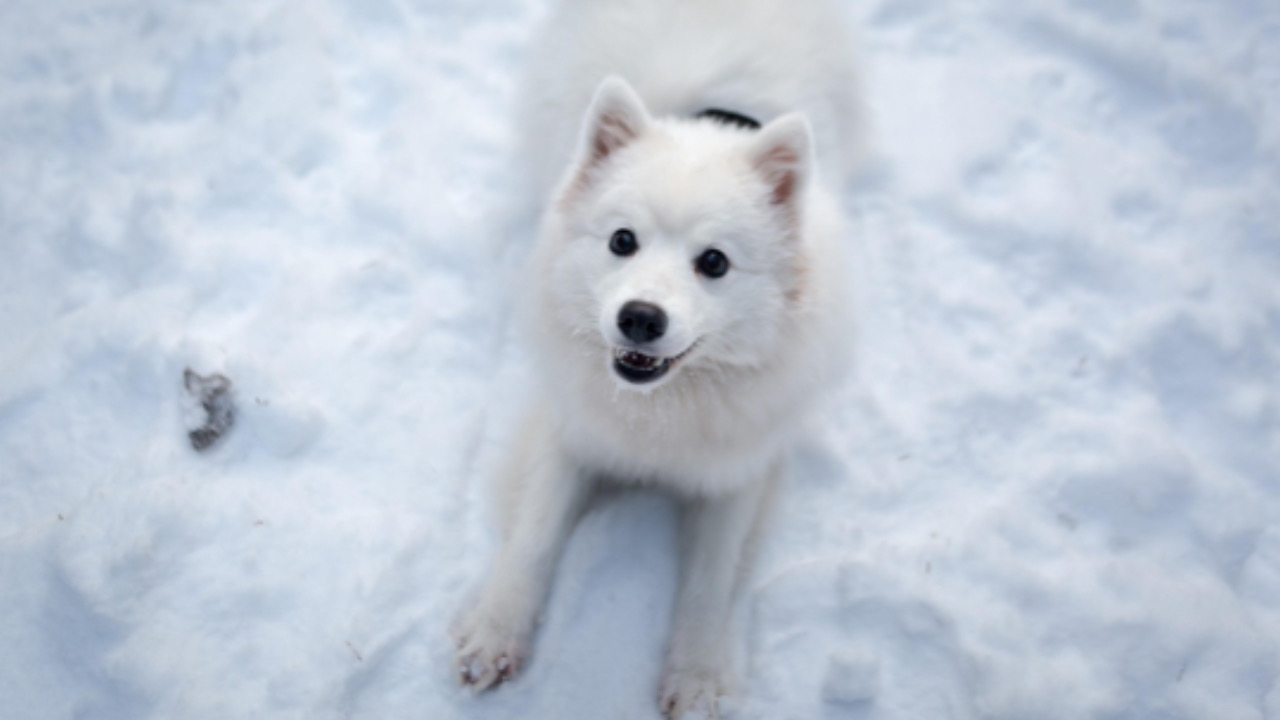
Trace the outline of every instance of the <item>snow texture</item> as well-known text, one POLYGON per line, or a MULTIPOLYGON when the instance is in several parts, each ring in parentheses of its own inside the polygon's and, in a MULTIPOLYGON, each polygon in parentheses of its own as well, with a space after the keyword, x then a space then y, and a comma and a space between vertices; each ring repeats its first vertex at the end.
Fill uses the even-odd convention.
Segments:
POLYGON ((823 698, 831 702, 848 703, 859 703, 873 700, 877 691, 879 679, 879 665, 875 656, 865 652, 842 653, 831 656, 823 684, 823 698))
MULTIPOLYGON (((596 504, 571 541, 526 675, 479 698, 457 688, 446 629, 486 565, 496 539, 480 475, 514 406, 501 380, 518 360, 505 331, 526 225, 505 224, 515 89, 531 30, 546 8, 531 0, 212 0, 178 3, 130 0, 7 1, 0 11, 0 718, 19 720, 74 718, 654 718, 663 640, 674 588, 675 515, 660 496, 620 493, 596 504), (236 422, 204 452, 195 452, 184 369, 230 379, 236 422)), ((971 0, 871 0, 847 8, 860 45, 872 131, 867 172, 845 195, 852 219, 850 280, 859 300, 857 364, 800 449, 742 608, 739 692, 727 714, 741 718, 1278 719, 1280 708, 1280 6, 1268 0, 971 0)))

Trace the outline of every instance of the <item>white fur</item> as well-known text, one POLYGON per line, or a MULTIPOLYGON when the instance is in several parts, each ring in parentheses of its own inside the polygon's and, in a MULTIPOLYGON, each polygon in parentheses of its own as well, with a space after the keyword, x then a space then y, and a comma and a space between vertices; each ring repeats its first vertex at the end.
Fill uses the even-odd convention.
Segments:
POLYGON ((845 327, 840 214, 828 188, 848 174, 857 144, 856 92, 841 18, 819 0, 567 0, 552 17, 533 65, 526 125, 528 171, 534 197, 546 199, 523 322, 537 357, 542 396, 502 469, 504 540, 493 570, 476 602, 458 624, 460 674, 464 683, 482 689, 518 673, 561 551, 585 499, 597 481, 651 483, 685 498, 681 579, 660 700, 662 710, 675 717, 698 705, 711 713, 730 681, 729 616, 750 545, 804 414, 843 365, 845 327), (633 347, 618 327, 618 309, 634 299, 659 305, 669 316, 667 331, 644 352, 679 361, 657 382, 633 385, 613 370, 615 347, 633 347), (707 106, 739 111, 767 123, 757 132, 688 118, 707 106), (730 257, 730 272, 715 280, 694 271, 694 259, 711 247, 730 257), (633 231, 640 249, 627 258, 609 252, 609 238, 618 227, 633 231))
POLYGON ((841 183, 857 162, 864 137, 862 114, 846 18, 829 1, 815 0, 561 0, 539 34, 528 62, 530 69, 519 114, 522 150, 532 193, 541 200, 554 188, 577 145, 581 116, 601 79, 613 74, 626 79, 656 116, 688 116, 708 107, 730 108, 766 123, 788 112, 803 112, 814 129, 824 175, 833 183, 841 183))

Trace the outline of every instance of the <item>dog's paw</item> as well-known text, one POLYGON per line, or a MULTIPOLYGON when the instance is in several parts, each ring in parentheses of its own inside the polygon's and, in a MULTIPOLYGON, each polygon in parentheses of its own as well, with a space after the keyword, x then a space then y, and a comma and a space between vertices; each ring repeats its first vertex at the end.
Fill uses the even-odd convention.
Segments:
POLYGON ((680 720, 687 717, 703 719, 719 719, 718 699, 725 693, 725 682, 718 672, 703 670, 668 670, 665 676, 660 697, 660 708, 665 717, 671 720, 680 720))
POLYGON ((452 631, 456 647, 455 666, 460 684, 481 691, 512 679, 519 673, 525 661, 528 645, 528 629, 477 608, 452 631))

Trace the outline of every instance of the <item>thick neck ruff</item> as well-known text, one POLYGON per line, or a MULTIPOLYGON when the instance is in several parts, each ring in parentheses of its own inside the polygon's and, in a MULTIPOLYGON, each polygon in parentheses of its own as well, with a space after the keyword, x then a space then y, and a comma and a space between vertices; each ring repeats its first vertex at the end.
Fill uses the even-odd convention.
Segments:
POLYGON ((732 111, 719 108, 708 108, 697 113, 694 117, 698 119, 708 118, 724 125, 733 125, 743 129, 752 130, 757 130, 761 129, 761 123, 754 118, 732 111))

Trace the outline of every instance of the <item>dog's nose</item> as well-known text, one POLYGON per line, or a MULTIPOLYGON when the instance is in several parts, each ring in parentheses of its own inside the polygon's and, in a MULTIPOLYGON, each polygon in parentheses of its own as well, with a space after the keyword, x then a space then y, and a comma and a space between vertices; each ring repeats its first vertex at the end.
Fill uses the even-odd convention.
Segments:
POLYGON ((667 317, 664 311, 658 306, 651 303, 639 301, 628 301, 621 309, 618 316, 618 327, 626 337, 637 343, 643 343, 650 342, 659 338, 664 334, 667 327, 667 317))

